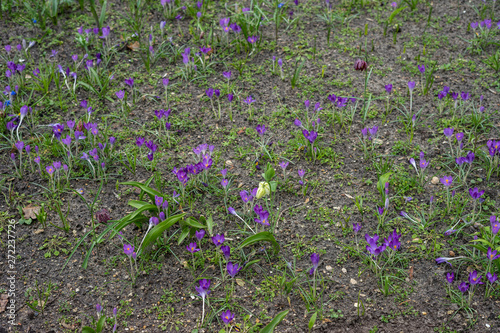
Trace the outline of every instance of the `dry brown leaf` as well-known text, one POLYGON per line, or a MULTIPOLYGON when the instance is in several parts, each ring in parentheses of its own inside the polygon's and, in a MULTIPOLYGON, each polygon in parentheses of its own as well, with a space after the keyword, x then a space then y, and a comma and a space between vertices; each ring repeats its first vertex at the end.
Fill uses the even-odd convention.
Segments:
POLYGON ((36 219, 36 215, 38 214, 40 210, 40 206, 34 206, 30 204, 29 205, 23 208, 23 212, 24 216, 25 219, 29 218, 32 219, 36 219))
POLYGON ((246 128, 247 127, 243 127, 242 129, 237 132, 237 134, 241 134, 245 132, 246 128))
POLYGON ((138 41, 134 41, 133 43, 129 44, 127 44, 127 48, 131 49, 133 51, 138 51, 140 47, 140 45, 138 41))
POLYGON ((0 313, 4 311, 5 311, 8 301, 8 295, 6 294, 1 294, 0 297, 0 313))
POLYGON ((236 283, 240 286, 243 286, 241 287, 245 286, 245 281, 241 279, 236 279, 236 283))
POLYGON ((63 320, 61 323, 61 327, 62 326, 67 329, 74 330, 75 328, 75 326, 74 325, 70 325, 66 323, 63 320))

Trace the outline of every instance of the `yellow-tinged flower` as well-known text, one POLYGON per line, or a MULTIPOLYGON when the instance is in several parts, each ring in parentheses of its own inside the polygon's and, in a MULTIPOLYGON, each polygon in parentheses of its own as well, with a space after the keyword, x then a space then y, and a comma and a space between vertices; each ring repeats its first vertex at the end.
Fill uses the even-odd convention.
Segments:
POLYGON ((259 199, 265 196, 270 194, 270 187, 269 183, 265 182, 260 182, 259 185, 256 195, 256 198, 259 199))

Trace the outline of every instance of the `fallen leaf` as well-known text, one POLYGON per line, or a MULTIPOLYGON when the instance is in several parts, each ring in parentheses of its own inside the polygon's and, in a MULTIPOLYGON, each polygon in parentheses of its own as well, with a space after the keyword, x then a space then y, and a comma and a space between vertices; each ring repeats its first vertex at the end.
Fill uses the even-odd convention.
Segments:
POLYGON ((246 128, 247 127, 243 127, 242 129, 237 132, 237 134, 241 134, 245 132, 246 128))
POLYGON ((1 294, 0 297, 0 313, 4 311, 5 311, 8 301, 8 295, 6 294, 1 294))
POLYGON ((34 220, 35 218, 36 220, 36 216, 39 212, 40 208, 40 206, 32 206, 31 204, 23 208, 23 210, 24 218, 27 219, 29 218, 34 220))
POLYGON ((414 269, 413 271, 413 266, 410 266, 409 271, 409 279, 412 280, 413 278, 413 273, 414 269))
POLYGON ((236 279, 236 283, 240 286, 243 286, 241 287, 245 286, 245 281, 241 279, 236 279))
POLYGON ((308 203, 309 202, 309 198, 306 198, 305 202, 303 203, 308 203))
POLYGON ((138 51, 140 47, 140 45, 138 41, 136 41, 132 43, 127 45, 127 47, 133 51, 138 51))
POLYGON ((61 323, 61 326, 65 327, 64 328, 72 330, 76 328, 75 327, 74 325, 70 325, 66 323, 63 320, 61 323))
POLYGON ((350 199, 354 199, 351 195, 347 194, 345 194, 346 197, 350 199))

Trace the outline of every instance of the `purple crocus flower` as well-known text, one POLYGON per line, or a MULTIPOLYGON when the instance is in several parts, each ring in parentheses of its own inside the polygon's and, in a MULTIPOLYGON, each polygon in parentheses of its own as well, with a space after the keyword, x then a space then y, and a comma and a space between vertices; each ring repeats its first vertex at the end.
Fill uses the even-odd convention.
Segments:
POLYGON ((186 246, 188 252, 193 253, 195 253, 201 250, 198 248, 197 247, 197 243, 193 242, 186 246))
POLYGON ((311 275, 316 271, 319 265, 319 259, 320 259, 318 254, 316 253, 312 253, 310 257, 311 261, 313 265, 313 266, 309 273, 311 275))
POLYGON ((377 241, 378 243, 379 236, 376 234, 372 237, 367 234, 365 236, 365 240, 367 241, 368 245, 366 246, 366 250, 372 254, 373 256, 377 256, 384 251, 386 247, 385 245, 380 246, 377 246, 377 241))
POLYGON ((469 274, 469 279, 468 279, 470 284, 473 285, 480 284, 484 284, 481 281, 482 276, 478 276, 478 272, 475 270, 469 274))
POLYGON ((452 272, 449 273, 448 272, 446 278, 448 283, 451 284, 453 283, 454 279, 454 273, 452 272))
POLYGON ((409 81, 408 84, 409 90, 412 91, 414 90, 416 83, 413 81, 409 81))
POLYGON ((283 161, 279 163, 279 165, 283 170, 284 171, 285 171, 289 164, 289 162, 287 161, 283 161))
POLYGON ((199 281, 199 286, 195 287, 195 290, 200 294, 198 295, 204 299, 210 292, 209 287, 210 289, 210 280, 204 279, 203 279, 199 281))
POLYGON ((159 210, 163 202, 164 198, 160 196, 156 196, 155 194, 155 204, 159 210))
POLYGON ((492 284, 496 282, 498 278, 496 273, 492 274, 489 271, 486 275, 487 278, 490 283, 492 284))
POLYGON ((252 200, 252 196, 248 194, 248 192, 243 190, 243 191, 240 192, 240 196, 243 202, 246 203, 247 203, 252 200))
POLYGON ((493 216, 490 216, 490 220, 491 230, 492 234, 495 235, 499 232, 500 228, 500 224, 498 220, 495 215, 491 215, 493 216))
POLYGON ((149 221, 149 225, 152 227, 157 225, 159 224, 159 220, 158 218, 153 216, 154 217, 150 217, 149 221))
POLYGON ((256 128, 257 133, 261 136, 263 136, 266 131, 266 129, 265 125, 257 125, 256 128))
POLYGON ((424 170, 429 164, 429 162, 424 159, 422 159, 419 164, 421 169, 424 170))
POLYGON ((305 170, 301 169, 300 170, 299 168, 298 173, 299 176, 302 180, 305 174, 305 170))
POLYGON ((232 262, 228 262, 227 265, 227 271, 230 276, 234 278, 239 272, 243 267, 238 265, 239 264, 233 264, 232 262))
POLYGON ((24 148, 24 142, 22 141, 17 141, 15 144, 15 146, 20 153, 22 153, 22 149, 24 148))
POLYGON ((231 313, 230 310, 227 310, 221 313, 221 318, 223 322, 227 325, 231 324, 230 323, 234 318, 234 314, 231 313))
POLYGON ((362 226, 358 223, 353 223, 353 229, 354 233, 358 233, 361 230, 362 226))
POLYGON ((128 78, 130 79, 125 79, 125 81, 124 82, 132 88, 134 84, 134 79, 132 78, 128 78))
POLYGON ((462 132, 456 134, 456 138, 458 142, 462 141, 464 137, 464 133, 462 132))
POLYGON ((231 250, 230 252, 230 247, 228 246, 221 246, 221 250, 223 254, 227 261, 228 259, 229 261, 231 250))
POLYGON ((422 75, 423 74, 425 73, 425 65, 418 65, 418 69, 422 75))
POLYGON ((441 183, 447 187, 451 186, 453 181, 453 178, 450 176, 445 176, 440 179, 441 183))
POLYGON ((495 250, 490 249, 492 248, 490 247, 488 247, 487 253, 487 257, 489 261, 492 261, 498 258, 500 258, 500 254, 496 254, 499 252, 495 250))
POLYGON ((259 36, 251 36, 250 37, 249 36, 247 40, 250 44, 254 44, 259 38, 259 36))
POLYGON ((466 282, 461 282, 458 286, 459 291, 463 293, 464 293, 468 290, 469 286, 466 282))
POLYGON ((219 234, 212 237, 212 242, 213 240, 214 245, 219 246, 223 244, 225 240, 225 238, 223 234, 219 234))
POLYGON ((199 240, 197 241, 201 241, 203 238, 205 234, 205 230, 203 229, 200 230, 195 232, 195 237, 199 240))
POLYGON ((388 94, 390 94, 392 92, 393 86, 392 84, 387 84, 386 86, 385 84, 385 89, 388 94))
POLYGON ((452 134, 453 136, 454 128, 445 128, 444 131, 444 135, 449 138, 451 138, 452 134))
POLYGON ((469 164, 470 164, 474 161, 475 157, 475 154, 471 151, 470 151, 465 158, 465 160, 464 161, 469 164))
POLYGON ((116 97, 117 95, 118 99, 122 100, 124 98, 125 94, 126 93, 122 90, 121 90, 117 92, 116 93, 116 97))
POLYGON ((256 101, 251 97, 253 96, 249 95, 244 101, 245 103, 250 105, 251 104, 256 101))
POLYGON ((302 125, 301 121, 297 118, 296 120, 295 118, 294 125, 298 127, 302 127, 302 125))
POLYGON ((461 97, 463 101, 467 101, 469 99, 470 95, 469 93, 465 92, 461 92, 461 97))
POLYGON ((254 221, 263 225, 269 226, 270 225, 268 221, 269 217, 269 212, 263 209, 262 206, 256 205, 255 204, 254 211, 258 217, 254 219, 254 221))
POLYGON ((124 252, 127 256, 131 256, 134 251, 134 246, 133 246, 129 244, 124 244, 124 252))
POLYGON ((469 191, 470 196, 475 200, 479 199, 484 193, 485 192, 484 190, 480 191, 479 191, 477 187, 473 188, 470 188, 469 191))
POLYGON ((374 126, 374 127, 368 129, 368 130, 370 134, 370 139, 372 139, 372 137, 376 136, 378 130, 378 126, 374 126))

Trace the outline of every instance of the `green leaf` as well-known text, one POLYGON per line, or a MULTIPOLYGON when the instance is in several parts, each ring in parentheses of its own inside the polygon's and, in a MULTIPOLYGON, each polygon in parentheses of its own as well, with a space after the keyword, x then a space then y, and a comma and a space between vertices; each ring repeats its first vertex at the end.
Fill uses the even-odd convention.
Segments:
POLYGON ((245 264, 244 268, 246 269, 250 267, 252 265, 256 263, 260 262, 260 259, 255 259, 257 260, 253 260, 245 264))
POLYGON ((282 321, 287 314, 288 314, 289 310, 285 310, 285 311, 280 312, 273 320, 260 331, 260 333, 270 333, 274 332, 275 327, 282 321))
POLYGON ((264 179, 268 182, 270 182, 275 175, 275 171, 273 167, 268 162, 267 169, 264 175, 264 179))
POLYGON ((403 10, 407 8, 407 6, 403 7, 398 8, 392 12, 388 19, 389 24, 391 24, 396 15, 400 13, 403 10))
POLYGON ((137 209, 138 209, 146 205, 151 205, 149 206, 153 205, 148 202, 137 200, 129 200, 128 204, 133 207, 137 209))
POLYGON ((171 217, 162 222, 157 225, 149 232, 145 238, 140 250, 141 255, 146 247, 147 248, 150 244, 151 244, 167 230, 186 215, 183 212, 182 214, 178 214, 171 217))
POLYGON ((183 228, 180 237, 179 235, 178 244, 179 246, 189 234, 190 232, 190 228, 186 227, 184 228, 183 228))
POLYGON ((127 182, 123 182, 119 184, 124 185, 133 186, 137 187, 148 194, 150 197, 152 201, 154 201, 154 197, 157 196, 163 197, 163 194, 139 182, 134 181, 131 181, 127 182))
POLYGON ((214 225, 213 218, 210 216, 206 221, 207 228, 210 236, 213 236, 213 229, 214 225))
POLYGON ((196 221, 194 218, 190 217, 188 218, 182 222, 182 223, 194 228, 198 229, 202 229, 206 228, 206 226, 196 221))
POLYGON ((248 237, 240 244, 238 248, 240 249, 244 247, 265 241, 271 242, 274 248, 275 255, 279 252, 280 248, 279 244, 278 244, 273 235, 273 234, 267 231, 264 231, 248 237))
POLYGON ((81 332, 84 333, 96 333, 96 331, 90 327, 86 326, 84 327, 83 327, 81 332))
POLYGON ((311 331, 314 326, 315 323, 317 318, 317 312, 314 312, 314 313, 311 317, 308 324, 309 331, 311 331))
POLYGON ((388 182, 390 177, 393 173, 394 172, 388 172, 381 176, 380 176, 377 184, 377 188, 381 195, 382 197, 384 193, 385 183, 388 182))
POLYGON ((276 192, 277 188, 277 181, 270 181, 269 183, 271 191, 272 192, 276 192))
POLYGON ((107 4, 107 0, 103 0, 105 1, 102 3, 101 14, 100 12, 99 22, 99 26, 102 27, 105 20, 106 14, 107 4))
POLYGON ((104 327, 105 324, 106 316, 103 315, 99 320, 96 326, 96 332, 98 333, 102 331, 104 327))

